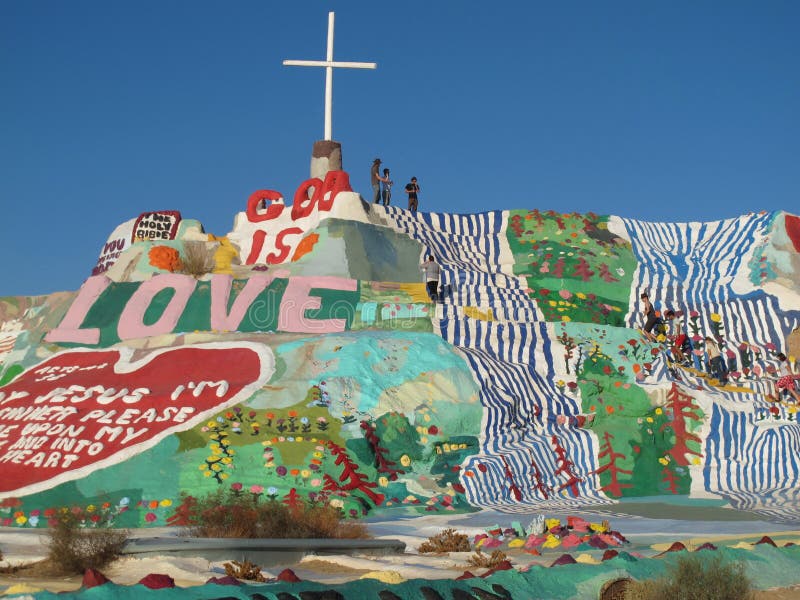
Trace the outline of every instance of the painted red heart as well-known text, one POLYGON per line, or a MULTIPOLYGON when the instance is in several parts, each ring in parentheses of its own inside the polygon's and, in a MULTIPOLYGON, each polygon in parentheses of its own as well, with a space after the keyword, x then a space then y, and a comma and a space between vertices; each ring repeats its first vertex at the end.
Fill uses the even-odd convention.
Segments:
POLYGON ((274 371, 274 357, 268 347, 247 342, 200 344, 186 347, 156 350, 133 362, 131 349, 73 350, 62 352, 27 370, 0 391, 0 495, 25 495, 83 477, 98 469, 118 463, 155 445, 169 434, 191 428, 221 410, 246 399, 268 381, 274 371))

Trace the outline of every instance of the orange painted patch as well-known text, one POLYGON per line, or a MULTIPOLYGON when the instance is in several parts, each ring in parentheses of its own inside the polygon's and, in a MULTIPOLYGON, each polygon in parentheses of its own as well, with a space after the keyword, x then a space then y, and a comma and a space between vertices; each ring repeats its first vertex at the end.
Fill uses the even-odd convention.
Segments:
POLYGON ((610 405, 605 406, 607 413, 612 414, 614 411, 614 407, 610 405))
POLYGON ((293 262, 299 260, 303 256, 309 253, 315 246, 319 239, 319 235, 315 233, 311 233, 302 239, 298 245, 291 260, 293 262))

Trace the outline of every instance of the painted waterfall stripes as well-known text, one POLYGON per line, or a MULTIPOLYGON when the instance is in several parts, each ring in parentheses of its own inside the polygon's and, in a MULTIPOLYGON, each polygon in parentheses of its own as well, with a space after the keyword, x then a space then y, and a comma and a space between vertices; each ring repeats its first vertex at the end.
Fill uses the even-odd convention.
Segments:
POLYGON ((635 275, 630 313, 625 317, 628 325, 634 327, 640 323, 635 296, 636 290, 649 290, 651 299, 657 307, 687 310, 694 309, 700 312, 701 329, 710 329, 709 315, 717 312, 728 327, 726 338, 738 342, 744 341, 761 346, 784 338, 800 325, 800 309, 782 313, 776 299, 759 290, 737 293, 734 282, 738 274, 746 270, 746 263, 754 248, 768 232, 776 213, 762 213, 709 223, 652 223, 623 218, 639 266, 635 275))
POLYGON ((596 468, 596 450, 592 436, 585 431, 555 425, 556 415, 575 415, 581 411, 576 401, 559 393, 553 385, 554 369, 551 344, 543 317, 525 290, 527 286, 524 278, 506 274, 501 270, 513 260, 504 238, 507 219, 506 212, 492 212, 470 215, 413 213, 392 207, 383 208, 390 225, 420 242, 437 257, 443 272, 441 280, 446 292, 438 326, 443 338, 463 351, 480 387, 485 412, 481 455, 470 458, 465 466, 475 476, 463 479, 468 500, 473 505, 495 507, 510 511, 528 512, 531 506, 571 507, 593 502, 607 502, 591 472, 596 468), (569 458, 574 464, 573 471, 582 479, 577 485, 580 498, 573 498, 568 491, 559 489, 566 479, 559 474, 551 439, 554 433, 568 450, 569 458), (492 322, 463 317, 464 306, 490 308, 497 320, 492 322), (548 493, 548 499, 535 487, 534 469, 538 469, 548 493), (512 479, 521 496, 518 500, 511 490, 512 479))
POLYGON ((705 448, 706 459, 703 471, 705 489, 729 499, 739 509, 757 509, 779 519, 797 519, 793 509, 800 501, 800 427, 772 426, 768 422, 763 425, 757 423, 753 412, 732 412, 715 405, 712 410, 710 426, 705 448))

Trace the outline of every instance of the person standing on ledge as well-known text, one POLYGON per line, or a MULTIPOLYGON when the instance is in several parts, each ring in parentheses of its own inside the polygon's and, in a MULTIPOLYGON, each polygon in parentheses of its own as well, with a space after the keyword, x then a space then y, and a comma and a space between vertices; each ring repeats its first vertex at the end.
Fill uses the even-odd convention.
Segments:
POLYGON ((440 274, 440 267, 434 260, 433 255, 428 254, 425 261, 420 266, 420 268, 424 273, 428 294, 432 302, 438 302, 438 285, 440 274))
POLYGON ((373 191, 373 203, 379 203, 381 198, 381 191, 380 184, 383 179, 380 175, 379 170, 381 163, 381 158, 375 158, 371 168, 370 178, 373 191))
POLYGON ((391 171, 387 168, 383 168, 383 184, 382 197, 383 205, 387 207, 390 203, 391 197, 391 189, 393 182, 389 176, 391 171))
POLYGON ((420 190, 416 177, 412 177, 409 183, 405 186, 405 190, 408 195, 408 210, 416 212, 418 207, 418 193, 420 190))

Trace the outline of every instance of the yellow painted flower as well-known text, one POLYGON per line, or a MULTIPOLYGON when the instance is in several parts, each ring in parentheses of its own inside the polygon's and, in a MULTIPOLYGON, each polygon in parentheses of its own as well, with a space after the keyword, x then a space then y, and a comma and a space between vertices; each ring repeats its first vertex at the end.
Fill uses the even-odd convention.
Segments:
POLYGON ((429 422, 431 420, 431 416, 429 414, 425 414, 423 417, 423 418, 425 422, 429 422))
POLYGON ((383 476, 381 476, 378 481, 379 485, 382 487, 386 487, 389 485, 389 481, 387 477, 383 476))
POLYGON ((323 457, 323 453, 318 451, 315 451, 313 454, 314 457, 317 458, 321 458, 323 457))
POLYGON ((96 509, 95 505, 91 504, 86 507, 86 511, 89 513, 91 513, 95 511, 96 509))
POLYGON ((172 500, 170 499, 164 499, 160 502, 160 506, 164 507, 168 507, 172 505, 172 500))
POLYGON ((228 478, 229 476, 230 475, 226 473, 222 473, 221 475, 220 473, 220 479, 224 480, 228 478))
POLYGON ((665 466, 668 465, 669 461, 666 458, 662 457, 658 459, 658 461, 659 463, 665 466))
POLYGON ((211 465, 211 470, 217 472, 218 472, 221 470, 221 466, 217 463, 215 463, 211 465))
POLYGON ((16 523, 21 525, 27 522, 27 518, 24 516, 20 516, 16 518, 16 523))
POLYGON ((426 436, 421 436, 420 439, 420 443, 425 444, 429 443, 428 442, 428 437, 426 436))
POLYGON ((717 313, 711 313, 710 317, 710 320, 716 323, 720 323, 722 319, 721 317, 722 316, 717 313))
POLYGON ((661 415, 663 412, 662 408, 658 407, 655 410, 655 414, 657 415, 661 415))
POLYGON ((654 419, 653 418, 648 416, 646 419, 647 422, 649 423, 653 423, 654 421, 654 419))
POLYGON ((401 456, 400 461, 402 465, 407 467, 410 466, 411 462, 411 458, 406 454, 405 454, 401 456))
POLYGON ((228 465, 232 463, 232 459, 229 457, 223 457, 221 460, 222 463, 228 465))
POLYGON ((585 294, 581 292, 576 292, 576 297, 578 297, 580 299, 586 299, 586 294, 585 294))
POLYGON ((302 470, 300 474, 302 478, 307 478, 311 475, 310 470, 305 469, 303 470, 302 470))
POLYGON ((204 474, 205 477, 210 477, 212 474, 212 472, 210 471, 205 471, 204 474))

